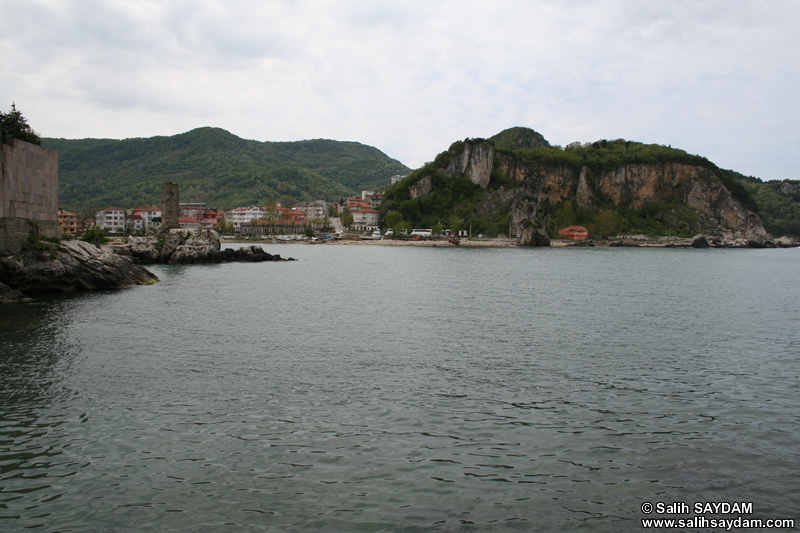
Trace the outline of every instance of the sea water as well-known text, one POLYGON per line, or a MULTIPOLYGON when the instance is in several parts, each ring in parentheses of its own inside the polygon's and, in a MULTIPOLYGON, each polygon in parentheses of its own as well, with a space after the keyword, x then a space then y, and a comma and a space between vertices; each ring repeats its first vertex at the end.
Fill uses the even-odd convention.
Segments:
POLYGON ((800 446, 800 250, 570 249, 267 245, 265 250, 298 259, 294 262, 151 267, 162 282, 121 291, 47 298, 32 304, 0 306, 0 530, 91 531, 438 531, 641 530, 644 503, 751 502, 750 518, 800 518, 800 446))

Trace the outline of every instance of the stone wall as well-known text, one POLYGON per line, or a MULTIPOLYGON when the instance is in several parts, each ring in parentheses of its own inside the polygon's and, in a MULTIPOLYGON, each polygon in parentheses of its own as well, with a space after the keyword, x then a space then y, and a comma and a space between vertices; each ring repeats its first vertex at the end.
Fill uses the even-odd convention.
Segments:
POLYGON ((180 214, 179 207, 179 187, 177 183, 168 182, 162 184, 162 227, 166 229, 179 228, 179 218, 180 214))
POLYGON ((17 253, 27 241, 29 233, 42 237, 61 237, 61 231, 58 219, 58 155, 56 151, 18 140, 12 140, 10 144, 0 144, 0 254, 7 255, 17 253))
POLYGON ((57 222, 58 200, 58 153, 54 150, 17 140, 13 140, 11 145, 2 144, 2 158, 0 162, 2 173, 0 180, 0 218, 19 218, 32 220, 57 222))

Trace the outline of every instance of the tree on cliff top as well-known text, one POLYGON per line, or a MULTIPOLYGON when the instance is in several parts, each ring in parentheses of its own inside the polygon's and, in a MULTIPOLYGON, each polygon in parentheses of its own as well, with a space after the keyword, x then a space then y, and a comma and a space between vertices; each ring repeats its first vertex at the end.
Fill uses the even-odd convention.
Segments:
POLYGON ((17 139, 41 146, 42 142, 41 138, 27 123, 27 121, 21 112, 17 111, 14 103, 12 103, 11 111, 7 113, 0 112, 0 134, 2 144, 10 144, 12 139, 17 139))

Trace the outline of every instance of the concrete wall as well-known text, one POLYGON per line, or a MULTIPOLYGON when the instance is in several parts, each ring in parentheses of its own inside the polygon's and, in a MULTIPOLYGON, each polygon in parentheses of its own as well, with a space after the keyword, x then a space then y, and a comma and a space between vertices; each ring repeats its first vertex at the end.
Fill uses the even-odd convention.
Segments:
POLYGON ((27 243, 28 235, 32 234, 42 237, 61 237, 61 231, 58 219, 58 155, 56 151, 13 139, 10 145, 0 144, 0 254, 7 255, 16 253, 27 243))

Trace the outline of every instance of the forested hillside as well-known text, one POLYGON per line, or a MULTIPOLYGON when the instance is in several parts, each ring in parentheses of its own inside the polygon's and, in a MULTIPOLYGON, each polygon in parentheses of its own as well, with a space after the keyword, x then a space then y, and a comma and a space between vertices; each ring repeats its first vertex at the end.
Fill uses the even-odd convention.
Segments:
POLYGON ((335 200, 358 193, 363 189, 387 186, 392 175, 406 174, 410 169, 375 148, 357 143, 321 139, 291 142, 261 142, 242 139, 222 129, 206 127, 173 136, 119 140, 103 139, 85 139, 75 140, 44 138, 43 145, 59 152, 59 191, 61 206, 72 211, 89 211, 113 204, 123 208, 160 203, 161 182, 173 181, 179 184, 181 201, 200 201, 217 208, 267 204, 268 199, 301 201, 318 199, 335 200))
POLYGON ((768 232, 776 237, 787 235, 791 236, 800 237, 800 180, 789 180, 764 182, 758 178, 743 175, 733 171, 728 171, 739 181, 755 200, 758 206, 761 217, 768 232))

